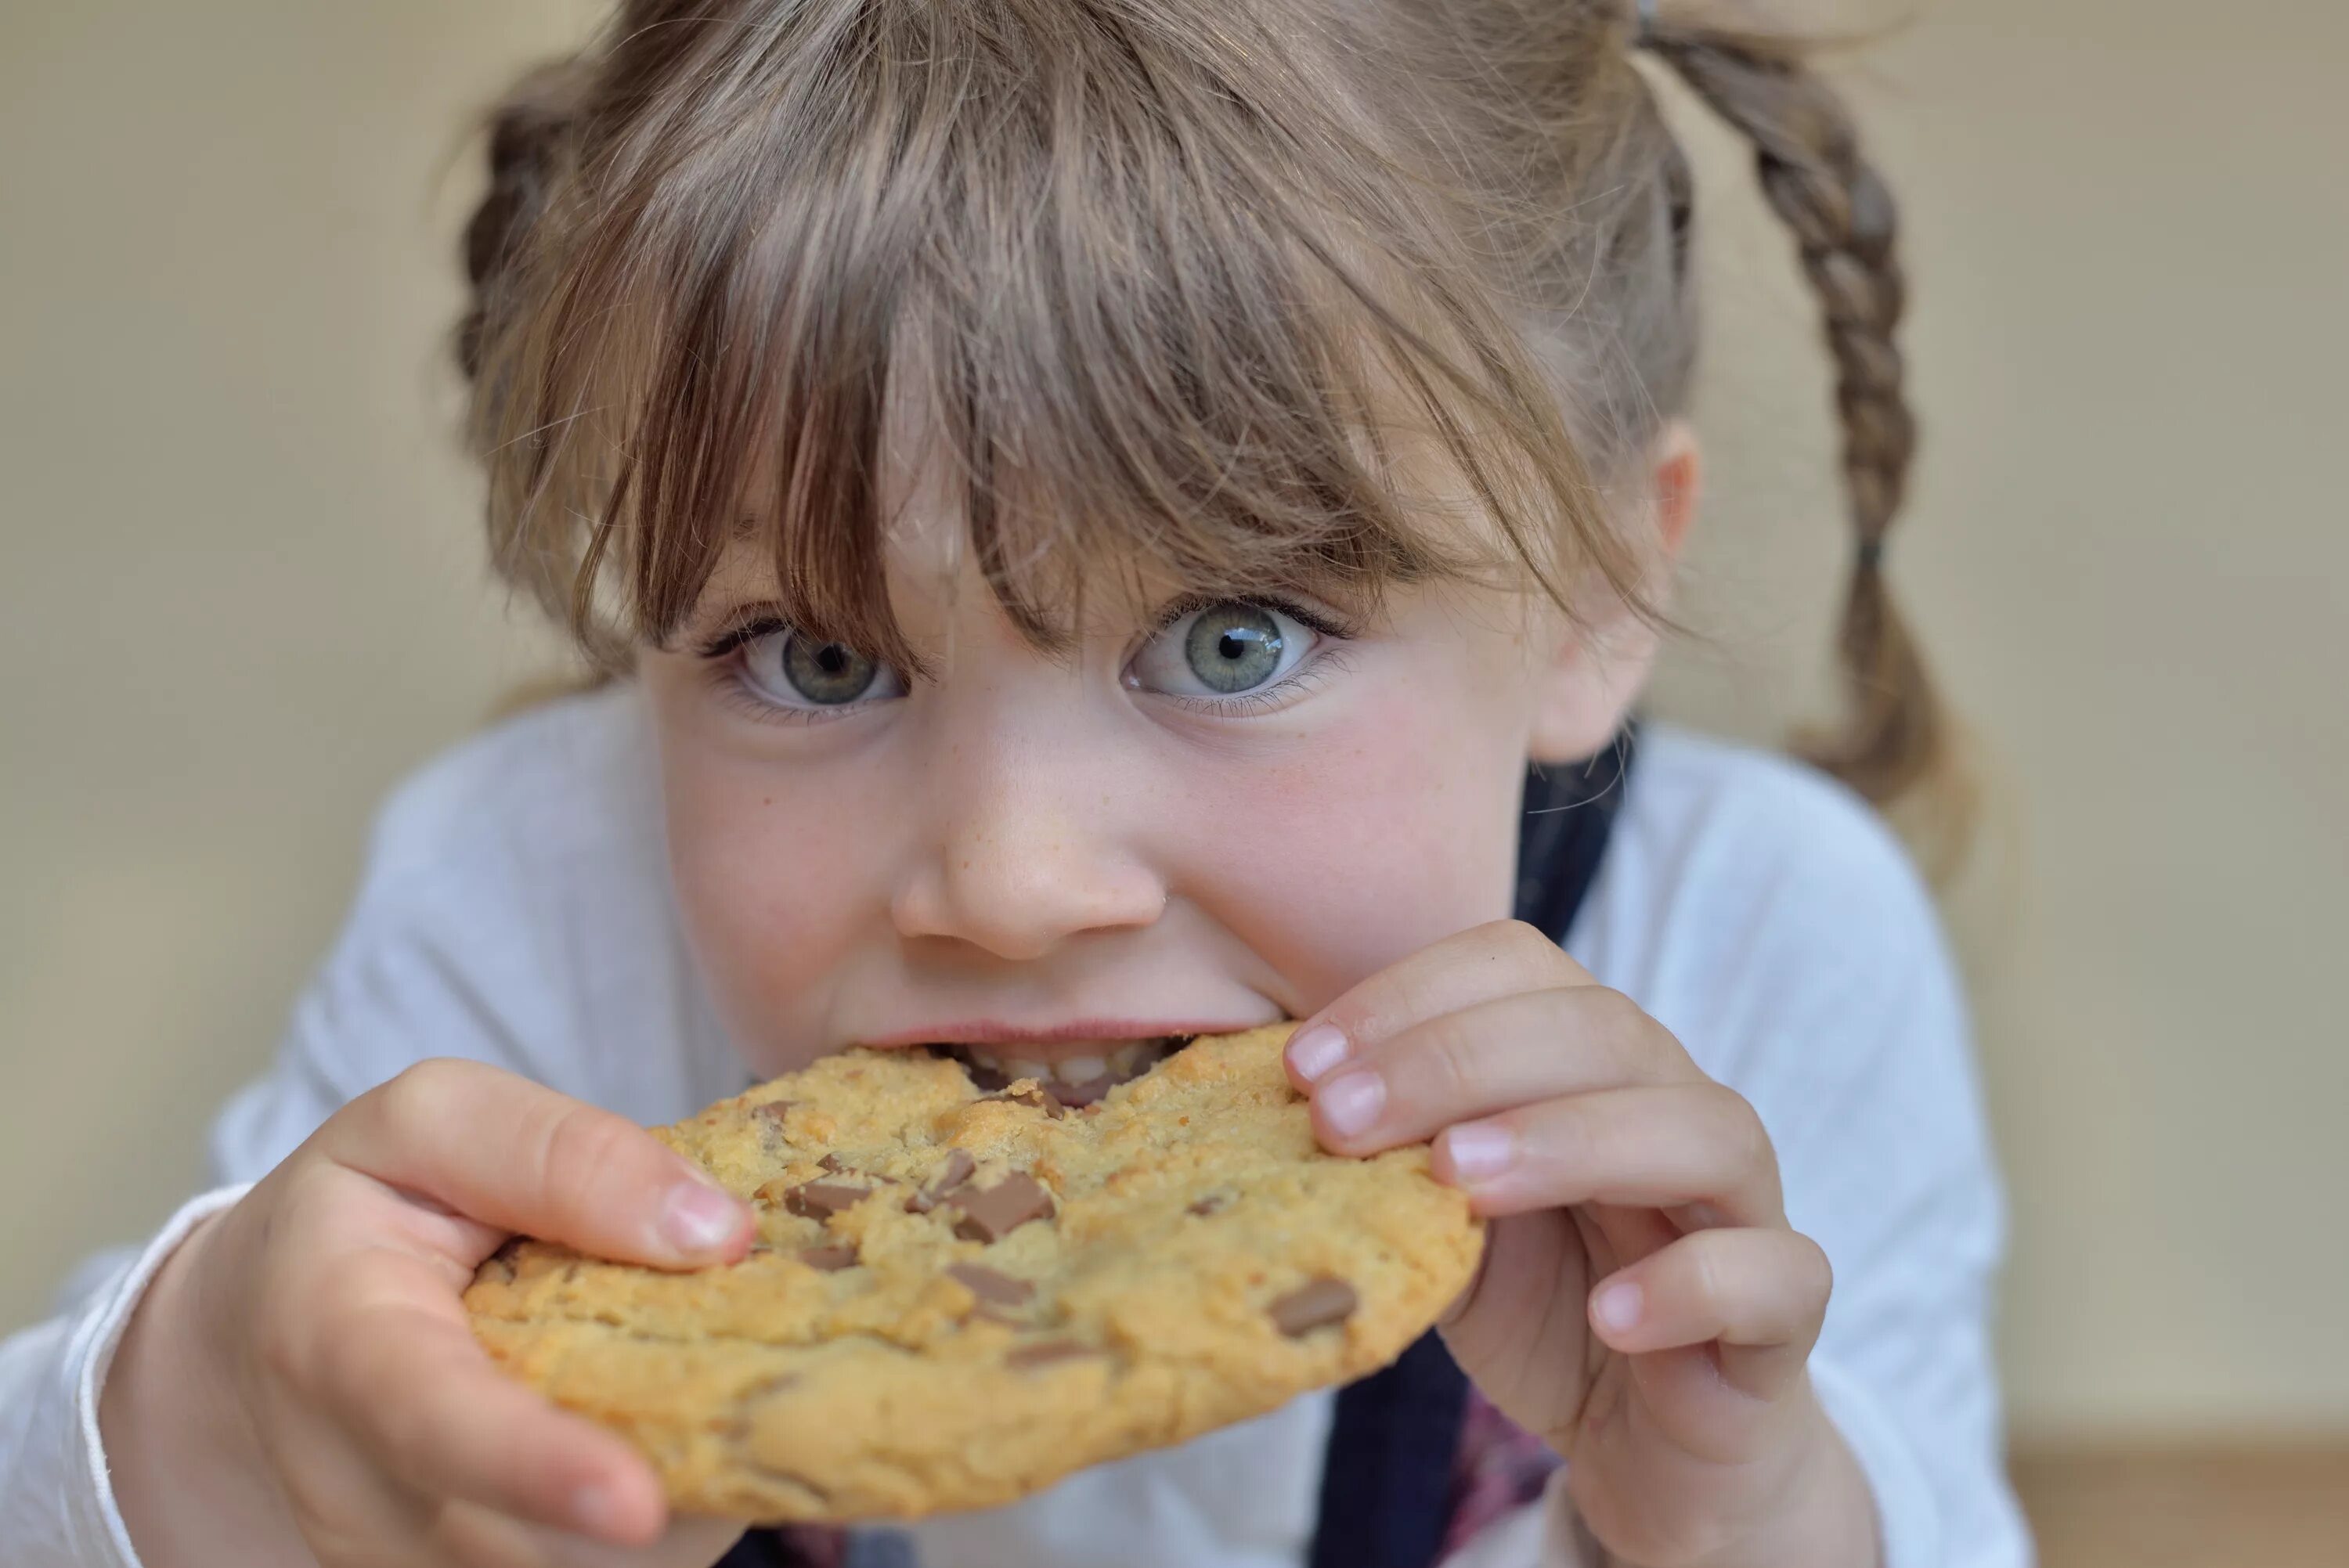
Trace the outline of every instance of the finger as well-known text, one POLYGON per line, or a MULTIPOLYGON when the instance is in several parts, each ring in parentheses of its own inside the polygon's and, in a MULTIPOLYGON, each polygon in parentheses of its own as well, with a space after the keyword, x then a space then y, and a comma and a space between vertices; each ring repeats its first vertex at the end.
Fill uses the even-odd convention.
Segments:
POLYGON ((556 1562, 547 1537, 530 1527, 469 1501, 452 1500, 442 1506, 429 1534, 431 1544, 439 1559, 468 1568, 555 1568, 556 1562))
POLYGON ((1310 1088, 1316 1128, 1327 1148, 1359 1155, 1427 1138, 1444 1127, 1533 1101, 1633 1084, 1660 1084, 1699 1076, 1671 1034, 1619 991, 1586 985, 1512 993, 1423 1021, 1375 1046, 1363 1047, 1310 1088))
POLYGON ((402 1568, 408 1564, 435 1561, 429 1537, 433 1509, 392 1484, 366 1455, 349 1443, 339 1427, 295 1419, 263 1440, 307 1557, 301 1560, 336 1568, 402 1568))
POLYGON ((740 1522, 698 1517, 675 1519, 657 1541, 643 1546, 616 1547, 505 1518, 471 1503, 455 1502, 445 1508, 434 1537, 453 1558, 483 1568, 708 1568, 723 1557, 745 1530, 740 1522))
POLYGON ((1361 981, 1299 1025, 1284 1053, 1293 1084, 1301 1090, 1363 1051, 1376 1048, 1421 1022, 1516 992, 1593 985, 1592 978, 1551 939, 1529 924, 1511 920, 1481 925, 1438 941, 1361 981))
POLYGON ((315 1303, 320 1323, 333 1325, 310 1346, 308 1384, 326 1410, 393 1480, 427 1498, 467 1500, 519 1520, 546 1523, 623 1545, 656 1539, 667 1517, 659 1485, 644 1460, 615 1435, 561 1409, 498 1371, 464 1322, 461 1308, 424 1269, 397 1253, 378 1253, 347 1266, 344 1284, 315 1303))
POLYGON ((1707 1203, 1732 1226, 1773 1226, 1783 1222, 1783 1199, 1775 1152, 1758 1116, 1742 1096, 1708 1079, 1691 1083, 1625 1088, 1547 1100, 1447 1129, 1434 1140, 1433 1166, 1437 1178, 1467 1190, 1478 1212, 1492 1216, 1546 1207, 1597 1203, 1663 1210, 1707 1203))
POLYGON ((564 1547, 569 1554, 559 1559, 563 1568, 708 1568, 724 1557, 744 1532, 745 1527, 740 1522, 704 1517, 673 1519, 667 1532, 652 1546, 624 1551, 588 1542, 564 1547))
POLYGON ((1717 1345, 1721 1377, 1744 1392, 1766 1398, 1781 1391, 1802 1368, 1817 1336, 1832 1286, 1832 1272, 1823 1251, 1806 1236, 1786 1230, 1728 1229, 1695 1232, 1601 1282, 1589 1296, 1588 1314, 1592 1331, 1611 1348, 1632 1357, 1707 1344, 1717 1345))
POLYGON ((416 1191, 479 1222, 564 1243, 597 1256, 677 1269, 739 1258, 752 1239, 751 1213, 698 1168, 626 1119, 476 1062, 437 1060, 418 1065, 345 1107, 317 1135, 327 1156, 393 1186, 416 1191))

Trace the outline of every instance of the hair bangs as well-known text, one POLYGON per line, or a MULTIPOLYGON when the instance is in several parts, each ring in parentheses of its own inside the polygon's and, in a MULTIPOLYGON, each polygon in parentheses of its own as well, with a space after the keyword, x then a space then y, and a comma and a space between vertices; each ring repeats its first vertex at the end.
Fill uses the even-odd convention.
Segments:
POLYGON ((613 648, 675 634, 726 551, 748 536, 772 551, 779 599, 802 628, 918 668, 889 608, 889 536, 916 470, 939 473, 976 565, 1010 620, 1040 647, 1065 644, 1087 603, 1168 583, 1217 596, 1304 591, 1367 612, 1392 583, 1494 570, 1531 576, 1556 599, 1585 566, 1626 583, 1550 387, 1444 238, 1455 222, 1350 112, 1336 73, 1319 94, 1298 91, 1315 52, 1266 13, 1254 36, 1200 26, 1183 0, 1155 8, 977 0, 799 7, 762 29, 709 34, 696 88, 601 152, 587 144, 577 220, 543 255, 542 298, 505 351, 533 398, 511 546, 568 578, 559 593, 583 641, 613 648), (756 113, 713 100, 758 88, 756 113))

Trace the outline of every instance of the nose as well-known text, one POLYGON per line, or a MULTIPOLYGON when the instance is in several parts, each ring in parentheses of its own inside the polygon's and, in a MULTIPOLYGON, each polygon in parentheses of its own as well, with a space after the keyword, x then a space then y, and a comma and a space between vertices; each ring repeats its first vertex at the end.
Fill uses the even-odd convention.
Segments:
POLYGON ((1111 808, 1118 793, 1087 769, 1063 762, 1075 749, 1019 748, 999 738, 994 743, 963 747, 939 773, 937 828, 926 835, 930 848, 914 856, 892 898, 892 914, 901 936, 958 939, 1009 962, 1042 958, 1071 936, 1153 924, 1164 912, 1169 895, 1164 882, 1127 841, 1111 808))

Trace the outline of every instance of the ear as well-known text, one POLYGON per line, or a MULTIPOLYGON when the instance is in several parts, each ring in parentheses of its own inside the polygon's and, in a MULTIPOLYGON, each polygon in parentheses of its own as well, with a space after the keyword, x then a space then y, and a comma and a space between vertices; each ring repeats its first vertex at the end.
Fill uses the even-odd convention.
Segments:
MULTIPOLYGON (((1616 736, 1652 670, 1660 639, 1656 628, 1601 583, 1586 595, 1591 601, 1578 624, 1568 625, 1553 611, 1541 621, 1555 644, 1543 669, 1528 749, 1535 761, 1566 763, 1589 758, 1616 736)), ((1677 562, 1699 501, 1702 474, 1700 447, 1692 428, 1682 419, 1667 422, 1647 451, 1641 491, 1632 499, 1633 516, 1623 521, 1640 539, 1643 566, 1642 595, 1654 609, 1667 608, 1677 562)))

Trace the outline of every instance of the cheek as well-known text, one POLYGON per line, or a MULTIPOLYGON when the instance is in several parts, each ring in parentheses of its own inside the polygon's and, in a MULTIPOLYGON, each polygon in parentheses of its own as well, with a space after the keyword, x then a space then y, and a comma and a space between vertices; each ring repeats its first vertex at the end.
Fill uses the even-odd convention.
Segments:
POLYGON ((662 775, 669 861, 678 907, 695 958, 736 1041, 764 1061, 794 1058, 806 1037, 819 1032, 833 985, 874 903, 871 830, 884 808, 872 791, 825 788, 820 779, 674 733, 663 734, 662 775))
POLYGON ((1510 913, 1524 754, 1522 735, 1491 715, 1406 696, 1382 697, 1319 736, 1310 751, 1268 765, 1218 798, 1197 844, 1198 900, 1281 977, 1290 1008, 1309 1012, 1364 977, 1442 937, 1510 913))

